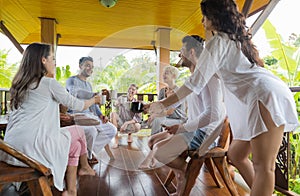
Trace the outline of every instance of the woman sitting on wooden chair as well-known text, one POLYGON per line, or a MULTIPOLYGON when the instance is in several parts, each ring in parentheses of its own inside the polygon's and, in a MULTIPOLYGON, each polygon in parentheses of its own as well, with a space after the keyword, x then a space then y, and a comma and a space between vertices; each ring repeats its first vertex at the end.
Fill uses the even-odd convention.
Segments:
MULTIPOLYGON (((76 195, 77 192, 76 183, 77 172, 80 175, 95 175, 95 171, 87 164, 87 151, 85 135, 82 128, 75 126, 60 128, 59 119, 59 103, 78 110, 82 110, 95 103, 100 103, 101 99, 98 95, 88 100, 82 101, 72 96, 53 78, 55 70, 55 59, 50 45, 45 44, 33 43, 28 46, 25 51, 18 71, 12 82, 11 93, 11 112, 4 141, 34 159, 51 169, 55 186, 58 190, 62 191, 64 187, 63 185, 64 178, 66 178, 66 189, 61 195, 76 195), (81 164, 80 170, 77 170, 78 162, 81 164)), ((13 165, 24 166, 21 162, 5 153, 0 153, 1 160, 13 165)))

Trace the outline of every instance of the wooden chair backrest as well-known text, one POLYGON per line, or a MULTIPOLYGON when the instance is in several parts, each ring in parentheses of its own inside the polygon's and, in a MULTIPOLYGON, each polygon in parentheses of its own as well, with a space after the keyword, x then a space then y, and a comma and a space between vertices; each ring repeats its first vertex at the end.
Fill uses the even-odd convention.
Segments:
POLYGON ((228 148, 229 143, 231 135, 231 131, 229 121, 227 117, 224 121, 224 123, 222 127, 222 129, 220 133, 218 141, 217 146, 218 147, 225 149, 228 148))

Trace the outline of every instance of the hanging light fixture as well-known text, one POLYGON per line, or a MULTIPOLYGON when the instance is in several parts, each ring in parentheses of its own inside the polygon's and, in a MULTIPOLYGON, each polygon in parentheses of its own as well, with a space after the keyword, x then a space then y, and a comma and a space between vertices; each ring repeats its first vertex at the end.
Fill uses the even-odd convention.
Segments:
POLYGON ((118 0, 100 0, 100 3, 105 7, 110 8, 114 6, 116 5, 114 4, 116 4, 118 0))

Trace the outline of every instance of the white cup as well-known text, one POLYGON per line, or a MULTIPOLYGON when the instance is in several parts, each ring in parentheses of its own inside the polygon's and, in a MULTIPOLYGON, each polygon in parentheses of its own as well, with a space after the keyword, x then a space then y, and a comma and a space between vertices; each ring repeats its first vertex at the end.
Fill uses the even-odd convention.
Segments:
POLYGON ((112 100, 116 100, 117 98, 117 91, 115 90, 111 90, 111 98, 112 100))
POLYGON ((121 96, 120 101, 121 104, 125 104, 127 101, 127 96, 123 96, 125 95, 121 96))
POLYGON ((101 95, 101 105, 104 105, 106 102, 106 95, 101 95))

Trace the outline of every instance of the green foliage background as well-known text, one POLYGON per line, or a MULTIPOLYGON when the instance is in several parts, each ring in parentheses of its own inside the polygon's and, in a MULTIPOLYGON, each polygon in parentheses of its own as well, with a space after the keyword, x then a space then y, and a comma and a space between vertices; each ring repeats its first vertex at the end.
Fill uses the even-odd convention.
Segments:
POLYGON ((0 88, 10 88, 12 80, 14 76, 15 75, 18 68, 17 65, 17 63, 11 64, 10 65, 7 61, 7 58, 9 54, 10 51, 8 50, 0 50, 0 88))

